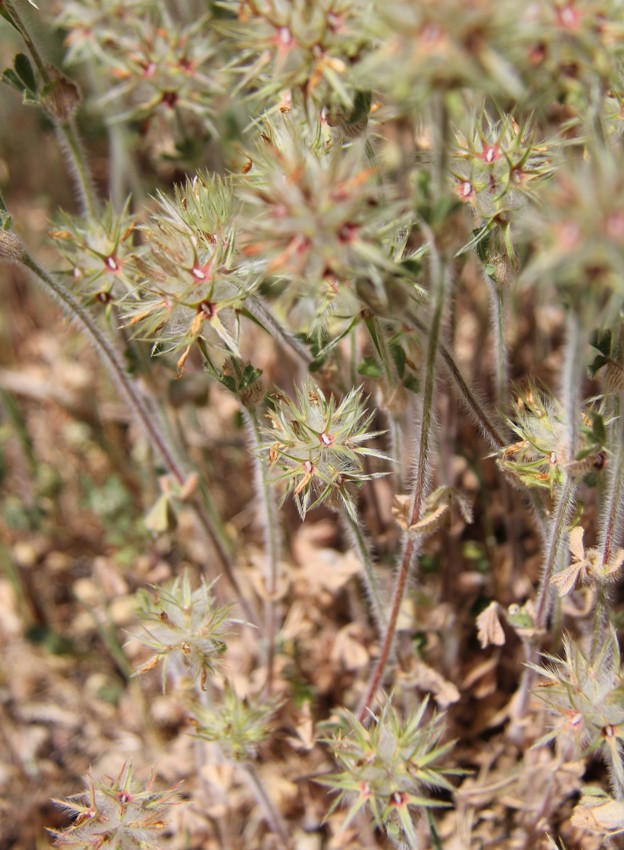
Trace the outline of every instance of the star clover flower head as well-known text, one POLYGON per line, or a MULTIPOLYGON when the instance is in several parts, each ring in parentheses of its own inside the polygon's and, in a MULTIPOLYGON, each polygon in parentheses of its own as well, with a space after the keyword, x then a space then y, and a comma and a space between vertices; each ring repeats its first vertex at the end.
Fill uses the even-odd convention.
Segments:
POLYGON ((374 416, 365 409, 362 388, 354 388, 338 403, 332 394, 326 395, 314 381, 310 379, 297 391, 294 401, 280 393, 273 395, 273 409, 267 414, 271 425, 265 430, 266 440, 264 448, 270 466, 278 471, 274 480, 285 485, 285 496, 292 494, 301 517, 305 518, 307 511, 325 502, 334 507, 342 506, 353 519, 356 515, 355 491, 362 482, 386 473, 367 472, 364 468, 364 458, 368 457, 389 460, 384 453, 363 444, 383 433, 368 430, 374 416))

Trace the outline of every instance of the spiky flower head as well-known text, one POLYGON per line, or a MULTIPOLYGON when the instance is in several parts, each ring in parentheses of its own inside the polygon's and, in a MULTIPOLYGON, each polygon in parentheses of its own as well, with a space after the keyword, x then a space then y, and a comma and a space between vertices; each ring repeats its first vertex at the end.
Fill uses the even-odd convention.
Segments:
POLYGON ((153 775, 146 785, 135 780, 131 766, 125 764, 117 777, 95 781, 91 770, 86 781, 87 791, 63 801, 55 800, 75 820, 65 831, 49 830, 55 836, 55 846, 62 848, 77 848, 97 850, 162 850, 165 843, 162 833, 166 825, 166 813, 169 808, 178 803, 176 788, 161 793, 153 789, 153 775))
POLYGON ((621 0, 539 0, 526 6, 524 18, 528 26, 527 35, 533 38, 524 39, 529 63, 525 70, 528 84, 532 90, 534 107, 541 99, 542 103, 564 102, 576 108, 580 114, 594 105, 597 92, 604 93, 610 90, 621 91, 622 84, 621 63, 624 56, 624 23, 621 0))
POLYGON ((162 662, 162 684, 165 691, 168 675, 176 681, 183 679, 195 683, 199 678, 201 688, 205 687, 207 675, 215 670, 226 648, 225 640, 230 631, 231 623, 229 606, 217 606, 212 591, 213 583, 209 584, 203 580, 197 589, 192 590, 188 572, 163 588, 154 588, 152 592, 142 594, 140 616, 144 630, 134 637, 153 650, 155 654, 138 670, 139 675, 146 672, 162 662))
POLYGON ((624 738, 624 679, 617 636, 613 628, 609 627, 601 646, 593 655, 587 655, 568 636, 564 637, 562 658, 544 653, 547 664, 530 666, 542 677, 534 692, 547 706, 556 719, 553 729, 537 743, 541 745, 556 739, 565 747, 572 746, 577 757, 598 751, 606 762, 620 788, 624 788, 623 742, 624 738))
POLYGON ((127 27, 129 21, 147 13, 155 5, 152 0, 76 0, 68 0, 59 6, 55 21, 57 26, 66 30, 65 44, 67 48, 65 60, 68 64, 77 63, 99 55, 105 44, 114 44, 118 33, 127 27))
POLYGON ((553 182, 541 192, 541 205, 524 221, 523 230, 533 246, 533 257, 524 273, 525 280, 545 287, 554 284, 566 303, 583 306, 579 313, 587 326, 593 328, 601 319, 602 314, 619 307, 624 289, 621 272, 624 261, 624 177, 616 158, 605 149, 598 154, 591 154, 587 160, 575 161, 559 169, 553 182))
POLYGON ((526 391, 518 396, 509 425, 520 439, 502 449, 498 456, 499 466, 514 479, 526 486, 548 488, 551 492, 563 482, 565 474, 582 476, 594 467, 598 468, 601 464, 606 433, 602 416, 593 410, 579 411, 578 441, 574 447, 569 445, 569 430, 563 409, 558 401, 530 384, 526 391))
POLYGON ((173 200, 159 193, 157 210, 142 230, 145 241, 144 249, 134 263, 134 272, 137 283, 133 297, 125 299, 124 310, 127 324, 136 328, 138 336, 154 342, 167 351, 184 351, 177 364, 181 370, 192 344, 200 340, 212 351, 221 351, 225 355, 238 353, 238 319, 237 310, 253 287, 247 268, 241 271, 237 264, 233 218, 233 198, 231 182, 213 176, 200 174, 176 190, 173 200))
POLYGON ((209 16, 200 16, 191 23, 185 23, 169 13, 164 3, 135 3, 130 15, 123 4, 113 4, 113 14, 101 15, 88 4, 73 2, 59 15, 58 23, 74 29, 70 41, 70 58, 81 58, 87 50, 83 47, 86 38, 90 59, 95 55, 106 71, 111 85, 100 104, 105 106, 112 102, 119 102, 122 108, 116 120, 144 119, 159 111, 169 115, 172 120, 183 111, 198 116, 205 128, 214 133, 215 98, 222 90, 222 62, 217 61, 218 46, 209 16), (81 6, 86 6, 85 15, 81 18, 81 6))
POLYGON ((356 520, 355 488, 364 481, 377 477, 386 473, 369 473, 364 470, 363 459, 368 456, 388 460, 379 450, 362 445, 382 432, 368 430, 373 417, 365 408, 361 388, 353 388, 338 404, 333 395, 326 396, 315 382, 310 379, 297 391, 295 401, 279 393, 273 395, 274 408, 267 414, 271 424, 266 430, 265 448, 270 466, 276 470, 275 481, 284 483, 286 487, 284 499, 292 493, 301 517, 305 518, 306 512, 326 501, 331 505, 344 507, 351 518, 356 520))
POLYGON ((233 64, 240 76, 239 88, 249 91, 264 104, 276 98, 282 98, 285 109, 292 99, 311 100, 322 108, 335 103, 352 109, 355 94, 349 70, 367 48, 370 37, 365 35, 363 23, 372 5, 370 0, 292 0, 288 2, 276 0, 226 0, 221 5, 236 15, 236 22, 221 27, 236 48, 233 64))
POLYGON ((520 125, 509 115, 504 115, 496 121, 486 110, 476 115, 471 127, 465 133, 460 130, 456 134, 457 146, 451 158, 451 171, 456 181, 455 191, 462 202, 470 204, 479 222, 507 222, 514 211, 526 205, 534 196, 536 185, 552 174, 553 166, 549 150, 549 144, 543 141, 536 142, 530 121, 520 125))
POLYGON ((286 310, 296 303, 301 311, 308 304, 313 317, 325 320, 329 308, 342 315, 353 316, 360 306, 351 283, 361 276, 383 292, 385 276, 401 272, 394 259, 398 235, 408 215, 380 184, 380 176, 367 159, 365 143, 357 140, 347 147, 331 143, 322 126, 283 118, 266 124, 255 151, 250 154, 250 169, 241 178, 241 195, 244 202, 241 231, 246 257, 263 259, 265 274, 284 280, 286 285, 280 297, 286 310))
POLYGON ((342 803, 350 805, 344 829, 362 807, 369 810, 377 826, 383 829, 395 840, 407 841, 408 846, 416 846, 413 819, 424 809, 446 805, 430 796, 430 790, 437 787, 451 792, 453 788, 448 777, 462 772, 440 766, 453 746, 453 742, 440 743, 443 732, 443 718, 439 715, 425 719, 429 699, 425 699, 416 712, 403 718, 389 700, 378 715, 373 716, 370 725, 363 724, 352 714, 345 711, 332 737, 325 740, 342 770, 318 780, 338 794, 332 806, 330 814, 342 803))
POLYGON ((409 0, 405 2, 379 2, 374 4, 374 12, 362 23, 374 37, 376 49, 365 59, 359 72, 362 86, 368 84, 400 108, 420 104, 435 92, 472 87, 484 93, 522 97, 524 90, 516 62, 523 57, 517 43, 525 29, 517 6, 507 0, 409 0))
POLYGON ((97 218, 74 216, 64 213, 59 214, 55 228, 49 234, 60 252, 69 263, 73 289, 77 289, 83 296, 105 306, 119 301, 133 289, 132 281, 126 274, 126 263, 136 252, 133 237, 135 230, 134 217, 129 214, 129 200, 120 213, 116 212, 111 203, 107 202, 101 215, 97 218))
POLYGON ((274 700, 240 696, 232 687, 226 687, 219 703, 211 706, 194 705, 192 722, 195 736, 204 740, 217 743, 225 756, 236 762, 246 762, 254 759, 261 743, 268 738, 271 730, 271 723, 279 704, 274 700))

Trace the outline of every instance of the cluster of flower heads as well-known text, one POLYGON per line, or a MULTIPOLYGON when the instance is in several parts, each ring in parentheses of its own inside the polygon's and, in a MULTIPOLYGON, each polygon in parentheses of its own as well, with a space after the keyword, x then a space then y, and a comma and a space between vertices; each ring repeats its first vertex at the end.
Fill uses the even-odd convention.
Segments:
POLYGON ((541 102, 566 102, 581 112, 594 106, 597 92, 603 95, 609 91, 617 97, 622 96, 622 61, 624 57, 624 23, 621 0, 539 0, 527 7, 526 15, 530 28, 529 39, 525 39, 523 47, 529 61, 524 73, 527 80, 527 93, 536 92, 535 80, 539 80, 541 102))
POLYGON ((375 2, 375 14, 362 23, 375 39, 376 47, 365 60, 360 70, 363 80, 385 95, 399 108, 421 103, 434 91, 457 89, 473 86, 491 94, 518 95, 522 92, 522 84, 516 66, 516 44, 518 25, 518 6, 508 0, 430 0, 408 0, 408 2, 375 2))
POLYGON ((247 173, 241 177, 241 198, 245 204, 240 236, 244 252, 250 258, 262 258, 265 273, 288 281, 287 300, 302 308, 307 303, 313 315, 324 316, 330 304, 337 313, 351 315, 358 310, 358 302, 348 284, 361 273, 382 291, 385 276, 399 272, 394 254, 399 252, 399 237, 404 231, 409 215, 387 187, 383 186, 378 171, 371 164, 364 141, 356 141, 346 148, 339 144, 332 144, 321 123, 311 126, 296 124, 286 118, 266 124, 255 151, 251 153, 247 173))
POLYGON ((162 793, 154 790, 152 777, 146 786, 135 780, 131 766, 125 764, 117 777, 96 782, 90 771, 87 781, 87 792, 68 799, 55 801, 73 818, 73 824, 63 831, 49 830, 55 836, 55 846, 62 848, 92 848, 96 850, 158 850, 162 845, 163 832, 166 826, 167 810, 178 803, 176 788, 162 793))
POLYGON ((411 847, 418 846, 413 820, 415 815, 424 809, 446 805, 430 796, 430 789, 437 788, 452 791, 453 787, 448 777, 462 772, 440 766, 441 762, 453 747, 453 742, 440 743, 444 729, 441 715, 426 719, 428 702, 426 698, 416 712, 403 719, 388 700, 379 715, 373 716, 370 725, 365 725, 349 712, 345 712, 332 738, 327 741, 342 771, 318 780, 338 794, 331 811, 344 802, 351 803, 343 830, 363 807, 369 810, 377 826, 385 831, 400 847, 404 841, 411 847))
POLYGON ((268 414, 270 425, 266 430, 266 450, 270 466, 276 469, 275 481, 285 483, 285 497, 292 492, 301 517, 305 517, 307 511, 326 501, 331 506, 338 507, 342 505, 355 521, 356 515, 354 492, 360 483, 386 473, 371 473, 364 470, 363 460, 366 456, 387 460, 386 456, 378 450, 362 444, 381 433, 367 430, 374 416, 366 411, 361 388, 354 388, 337 404, 333 396, 327 397, 314 381, 309 380, 297 393, 296 401, 277 393, 272 396, 273 407, 268 414))
POLYGON ((183 23, 167 12, 166 5, 149 0, 68 0, 57 15, 58 25, 69 30, 68 55, 71 61, 95 56, 107 70, 112 86, 105 99, 122 101, 122 118, 144 117, 173 107, 192 114, 213 134, 223 91, 243 92, 270 109, 289 109, 292 103, 314 104, 314 108, 353 110, 359 93, 370 91, 397 110, 411 110, 436 92, 473 89, 502 99, 513 97, 529 111, 558 102, 571 104, 578 114, 608 92, 621 107, 624 97, 621 76, 624 36, 620 3, 603 0, 540 0, 521 8, 512 0, 325 0, 313 3, 308 0, 222 0, 211 13, 206 13, 206 4, 189 4, 183 23))

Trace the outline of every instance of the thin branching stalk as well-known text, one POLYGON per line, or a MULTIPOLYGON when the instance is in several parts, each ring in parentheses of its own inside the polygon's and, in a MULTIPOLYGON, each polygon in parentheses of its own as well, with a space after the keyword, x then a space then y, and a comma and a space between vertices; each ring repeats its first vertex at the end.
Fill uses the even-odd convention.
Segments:
POLYGON ((547 542, 535 609, 534 622, 536 630, 540 632, 545 629, 552 604, 554 590, 550 582, 560 561, 560 557, 567 540, 569 522, 578 485, 576 480, 572 476, 566 475, 559 491, 549 528, 549 536, 547 542))
POLYGON ((252 455, 256 460, 256 491, 259 498, 259 515, 263 526, 265 546, 264 625, 264 638, 266 650, 266 680, 265 691, 269 697, 273 691, 276 641, 278 626, 278 605, 277 600, 279 585, 280 555, 280 545, 278 516, 267 465, 261 458, 262 435, 257 408, 242 408, 252 446, 252 455))
POLYGON ((255 796, 262 808, 266 819, 271 829, 279 838, 282 844, 283 850, 290 850, 292 843, 286 825, 268 792, 253 763, 244 763, 239 765, 247 777, 252 788, 255 796))
MULTIPOLYGON (((432 427, 434 415, 434 394, 437 372, 437 363, 445 295, 448 275, 446 264, 438 252, 433 235, 429 232, 431 271, 433 290, 433 315, 428 341, 421 419, 416 460, 415 476, 410 509, 409 525, 415 525, 422 517, 430 479, 430 459, 432 443, 432 427)), ((388 624, 377 660, 358 711, 358 718, 362 723, 367 719, 378 689, 382 682, 394 641, 399 613, 410 574, 420 549, 422 538, 414 535, 407 530, 401 561, 395 581, 388 624)))
MULTIPOLYGON (((445 298, 449 275, 447 259, 436 243, 435 235, 427 223, 422 222, 423 231, 428 242, 432 296, 432 317, 428 340, 418 445, 415 463, 415 475, 408 522, 400 565, 396 576, 387 628, 381 644, 380 652, 358 710, 358 720, 363 723, 368 718, 378 690, 381 685, 394 642, 399 613, 409 578, 420 550, 422 539, 409 531, 409 526, 415 525, 422 517, 431 477, 430 460, 433 439, 434 395, 445 298)), ((436 201, 442 201, 446 194, 449 129, 449 117, 443 95, 433 103, 435 146, 436 155, 431 167, 436 201)))
POLYGON ((292 352, 305 363, 310 364, 313 359, 309 351, 290 333, 284 328, 260 296, 256 295, 252 295, 246 299, 245 306, 248 311, 271 335, 275 339, 281 344, 284 349, 292 352))
POLYGON ((567 451, 570 462, 574 459, 579 428, 581 401, 581 392, 584 374, 583 363, 584 340, 581 320, 579 315, 574 309, 570 309, 567 316, 566 341, 562 374, 562 397, 564 412, 564 420, 566 424, 567 451))
MULTIPOLYGON (((23 247, 18 261, 33 273, 38 280, 55 298, 95 347, 109 372, 120 389, 154 449, 178 485, 183 487, 187 480, 188 475, 175 450, 168 442, 154 415, 138 388, 125 370, 118 353, 90 315, 67 290, 48 274, 23 247)), ((191 503, 195 515, 200 525, 208 536, 219 558, 224 574, 235 592, 246 616, 253 621, 253 613, 243 595, 235 575, 228 555, 209 515, 197 503, 191 503)))
POLYGON ((553 591, 550 580, 556 572, 568 534, 568 528, 578 484, 571 476, 566 475, 560 489, 548 530, 543 564, 534 617, 535 638, 524 640, 525 664, 516 698, 514 713, 515 718, 520 721, 526 715, 531 688, 536 675, 533 666, 537 661, 539 648, 538 643, 540 634, 545 630, 552 605, 553 591))
MULTIPOLYGON (((94 219, 98 215, 99 205, 91 173, 75 121, 71 114, 63 120, 47 109, 46 114, 53 121, 61 148, 75 182, 83 213, 94 219)), ((4 0, 4 5, 15 27, 22 37, 45 86, 54 85, 54 79, 50 71, 50 67, 45 61, 33 35, 27 17, 18 12, 16 3, 11 0, 4 0)))
MULTIPOLYGON (((568 530, 578 487, 578 478, 565 472, 554 506, 547 532, 542 570, 536 600, 534 618, 535 640, 525 643, 526 663, 517 695, 515 715, 518 719, 523 717, 527 709, 530 690, 535 677, 535 669, 529 665, 536 663, 539 636, 546 630, 554 593, 551 580, 561 563, 569 535, 568 530)), ((570 461, 574 459, 578 428, 582 374, 583 339, 578 315, 572 309, 567 316, 567 334, 562 372, 562 392, 566 426, 567 456, 570 461)))
POLYGON ((381 631, 387 627, 386 607, 383 602, 378 580, 376 575, 372 556, 370 551, 370 547, 359 522, 354 521, 346 511, 342 511, 341 515, 345 523, 359 556, 363 571, 362 575, 367 594, 377 626, 381 631))
MULTIPOLYGON (((613 414, 612 437, 610 441, 613 451, 607 473, 607 486, 601 518, 598 548, 600 554, 599 561, 606 569, 613 560, 621 538, 624 500, 624 433, 623 400, 621 392, 613 399, 613 414)), ((591 648, 591 660, 597 658, 601 650, 606 635, 609 621, 610 603, 608 588, 600 584, 595 606, 591 648)))
MULTIPOLYGON (((109 152, 110 162, 108 184, 110 199, 115 210, 122 210, 129 195, 131 195, 133 208, 139 208, 146 198, 145 188, 141 180, 140 172, 136 158, 133 153, 133 144, 130 131, 127 125, 116 121, 108 121, 106 127, 109 143, 109 152)), ((106 93, 105 83, 98 73, 97 63, 90 59, 86 64, 90 89, 97 99, 103 98, 106 93)))
MULTIPOLYGON (((505 338, 505 288, 497 283, 487 272, 483 263, 481 269, 488 291, 490 307, 490 317, 494 340, 494 370, 496 409, 499 416, 504 418, 508 413, 510 397, 508 353, 505 338)), ((513 574, 518 576, 522 568, 520 540, 520 529, 508 480, 502 480, 501 484, 504 503, 504 520, 511 557, 513 574)))
POLYGON ((53 295, 72 319, 91 341, 97 350, 110 373, 118 384, 149 438, 150 442, 161 458, 164 464, 179 485, 184 485, 187 476, 174 450, 167 443, 144 399, 125 369, 118 353, 90 315, 69 292, 41 267, 31 255, 24 251, 21 261, 53 295))
MULTIPOLYGON (((464 378, 459 367, 450 351, 441 341, 439 347, 439 352, 442 362, 453 380, 456 390, 471 416, 493 448, 498 450, 507 444, 499 425, 495 422, 464 378)), ((430 330, 425 323, 414 315, 409 315, 409 322, 422 332, 429 334, 430 330)))
MULTIPOLYGON (((402 472, 404 465, 405 451, 403 430, 398 415, 390 408, 386 413, 389 429, 391 452, 391 457, 398 461, 395 467, 396 487, 397 493, 402 493, 405 485, 402 472)), ((383 329, 382 323, 374 317, 372 321, 375 327, 376 339, 383 369, 385 374, 388 392, 392 393, 397 381, 391 363, 391 358, 387 343, 387 336, 383 329)))
MULTIPOLYGON (((554 590, 551 585, 551 580, 560 561, 560 557, 568 538, 568 523, 571 514, 578 485, 577 479, 566 472, 554 509, 549 529, 543 568, 536 603, 534 622, 538 632, 546 628, 554 590)), ((562 372, 562 400, 566 430, 566 442, 565 451, 568 461, 573 461, 575 457, 581 399, 583 342, 579 317, 574 310, 570 310, 567 319, 567 334, 562 372)))
POLYGON ((483 276, 487 286, 490 304, 491 322, 494 334, 495 372, 495 387, 497 412, 502 416, 506 415, 509 402, 509 377, 508 360, 505 339, 505 317, 504 290, 496 284, 489 274, 483 269, 483 276))
POLYGON ((64 154, 79 197, 82 213, 91 219, 98 219, 100 205, 95 190, 85 151, 74 119, 70 118, 63 122, 55 122, 55 127, 60 146, 64 154))

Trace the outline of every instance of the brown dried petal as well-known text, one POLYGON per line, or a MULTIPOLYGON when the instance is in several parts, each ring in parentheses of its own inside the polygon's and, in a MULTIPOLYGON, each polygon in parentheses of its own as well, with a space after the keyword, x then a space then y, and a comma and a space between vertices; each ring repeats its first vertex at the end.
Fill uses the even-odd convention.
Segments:
POLYGON ((505 642, 505 635, 499 617, 499 607, 498 603, 494 601, 477 617, 478 637, 483 649, 489 645, 495 645, 502 646, 505 642))

